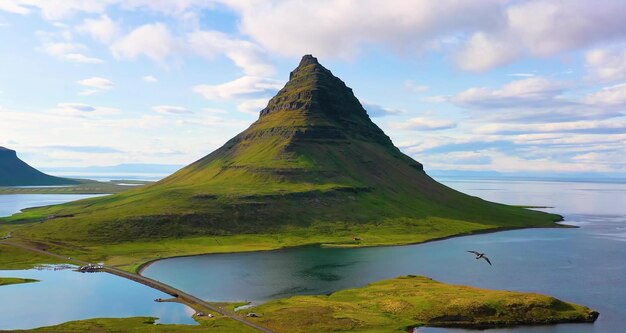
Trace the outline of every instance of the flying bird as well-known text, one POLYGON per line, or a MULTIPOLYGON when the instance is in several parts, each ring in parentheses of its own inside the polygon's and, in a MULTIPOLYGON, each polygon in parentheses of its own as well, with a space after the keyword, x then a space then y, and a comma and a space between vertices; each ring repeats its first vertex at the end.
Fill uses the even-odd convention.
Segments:
POLYGON ((468 251, 466 252, 472 253, 477 257, 474 259, 482 259, 486 260, 489 264, 490 265, 492 265, 488 257, 484 255, 486 254, 485 253, 481 253, 476 251, 468 251))

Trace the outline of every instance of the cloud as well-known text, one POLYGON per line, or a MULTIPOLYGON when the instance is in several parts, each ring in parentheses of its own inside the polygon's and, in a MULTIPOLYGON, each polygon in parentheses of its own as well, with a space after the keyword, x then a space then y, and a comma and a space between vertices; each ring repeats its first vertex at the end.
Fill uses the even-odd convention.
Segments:
POLYGON ((147 75, 142 78, 144 82, 150 83, 154 83, 158 82, 158 79, 156 77, 149 75, 147 75))
POLYGON ((252 76, 244 76, 235 80, 221 84, 215 85, 199 85, 192 88, 195 92, 200 94, 205 98, 209 100, 226 100, 238 98, 252 97, 269 93, 273 93, 279 90, 282 86, 282 84, 275 80, 252 76))
POLYGON ((620 120, 604 120, 600 121, 584 121, 566 122, 539 124, 491 124, 479 126, 475 132, 487 134, 501 134, 506 135, 532 133, 579 133, 612 134, 621 134, 626 133, 626 121, 620 120))
POLYGON ((521 50, 518 44, 514 41, 508 38, 494 37, 482 32, 478 32, 473 35, 457 56, 457 63, 462 69, 474 71, 483 71, 510 62, 521 54, 521 50))
POLYGON ((505 85, 498 89, 491 89, 483 87, 471 88, 460 93, 451 100, 461 106, 472 108, 526 108, 530 106, 542 106, 562 104, 564 102, 556 98, 563 92, 565 87, 564 83, 552 81, 541 77, 534 77, 525 79, 513 81, 505 85))
POLYGON ((103 146, 78 146, 56 145, 49 146, 41 147, 45 149, 58 150, 73 152, 86 153, 106 154, 111 153, 123 153, 125 152, 116 148, 103 146))
POLYGON ((31 13, 31 9, 38 8, 43 17, 52 21, 56 21, 69 18, 77 13, 99 14, 103 14, 109 7, 114 6, 121 10, 136 10, 143 9, 168 15, 184 17, 188 17, 189 12, 194 9, 213 7, 215 5, 213 1, 199 0, 179 0, 175 1, 159 0, 69 0, 3 0, 0 4, 0 10, 6 11, 18 14, 27 15, 31 13))
MULTIPOLYGON (((99 77, 93 77, 82 80, 76 82, 83 86, 100 90, 109 90, 113 88, 114 87, 114 83, 112 81, 105 78, 99 77)), ((92 90, 87 90, 90 91, 94 91, 92 90)))
POLYGON ((30 14, 30 10, 25 6, 16 1, 12 1, 8 0, 10 1, 4 1, 0 2, 0 10, 16 14, 25 15, 30 14))
POLYGON ((541 77, 532 77, 510 82, 499 88, 476 87, 465 90, 455 96, 450 97, 447 99, 458 106, 469 109, 473 122, 485 122, 489 121, 522 123, 561 122, 580 120, 596 120, 622 116, 622 110, 618 107, 626 101, 626 87, 617 86, 606 88, 599 92, 589 94, 579 99, 574 99, 563 97, 571 93, 571 83, 560 81, 549 80, 541 77))
POLYGON ((253 99, 247 100, 242 102, 237 105, 237 110, 241 112, 250 114, 255 115, 259 115, 259 112, 266 107, 270 98, 260 98, 258 99, 253 99))
POLYGON ((410 91, 415 92, 422 93, 420 92, 425 92, 429 90, 429 86, 425 85, 419 85, 414 82, 411 80, 406 80, 404 83, 404 87, 410 91))
POLYGON ((251 42, 238 39, 232 38, 225 34, 217 31, 195 31, 187 35, 187 41, 191 50, 195 53, 208 59, 213 59, 218 55, 223 54, 233 61, 235 65, 243 69, 245 74, 251 76, 269 76, 274 74, 274 67, 268 63, 265 53, 262 48, 251 42))
POLYGON ((59 115, 75 117, 100 116, 111 115, 120 113, 120 110, 115 108, 95 106, 90 105, 81 103, 60 103, 54 108, 49 110, 50 113, 59 115))
POLYGON ((626 105, 626 83, 603 88, 597 92, 588 95, 585 100, 586 103, 592 105, 598 105, 606 108, 612 106, 617 107, 622 110, 626 105))
POLYGON ((77 31, 90 35, 94 39, 102 43, 108 43, 114 40, 120 33, 120 26, 118 22, 113 21, 110 17, 106 15, 102 15, 99 19, 84 19, 83 24, 77 27, 77 31))
POLYGON ((113 43, 110 48, 113 55, 119 59, 135 59, 141 56, 145 56, 157 62, 162 62, 173 53, 174 53, 177 47, 177 42, 167 26, 162 23, 156 23, 143 25, 135 29, 125 36, 113 43))
POLYGON ((588 51, 585 58, 590 77, 594 79, 606 82, 621 80, 626 79, 626 49, 593 49, 595 50, 588 51))
POLYGON ((375 0, 320 0, 313 1, 224 1, 225 5, 232 7, 240 16, 240 31, 248 35, 269 51, 280 55, 295 56, 310 53, 324 57, 336 57, 349 58, 359 53, 365 45, 382 44, 401 51, 419 49, 432 40, 449 36, 464 30, 486 29, 499 19, 500 11, 499 1, 490 0, 478 1, 432 0, 396 0, 392 7, 375 0))
POLYGON ((454 128, 458 125, 454 122, 449 120, 441 120, 418 117, 409 119, 402 123, 398 123, 393 126, 397 128, 420 131, 428 131, 441 130, 454 128))
POLYGON ((508 74, 508 76, 521 77, 532 77, 536 76, 535 74, 531 73, 510 73, 512 74, 508 74))
POLYGON ((48 54, 60 59, 70 62, 90 64, 99 64, 103 62, 101 59, 84 55, 85 54, 81 53, 87 49, 84 45, 75 43, 67 42, 53 42, 49 43, 45 43, 41 48, 48 54))
POLYGON ((161 105, 159 106, 155 106, 151 109, 155 112, 163 114, 188 114, 192 113, 191 111, 184 107, 178 106, 165 105, 161 105))
POLYGON ((579 0, 574 0, 566 2, 557 2, 545 0, 537 0, 522 2, 513 2, 503 11, 502 24, 493 29, 474 32, 457 55, 457 64, 464 69, 478 71, 485 70, 508 63, 522 56, 545 57, 603 42, 626 37, 626 14, 617 14, 626 12, 626 3, 620 1, 604 0, 593 1, 579 0), (602 18, 602 24, 598 24, 598 18, 602 18))
POLYGON ((372 103, 368 103, 364 102, 363 104, 364 110, 365 108, 367 112, 370 117, 380 117, 392 115, 398 115, 406 112, 403 110, 398 109, 386 108, 380 105, 372 103))

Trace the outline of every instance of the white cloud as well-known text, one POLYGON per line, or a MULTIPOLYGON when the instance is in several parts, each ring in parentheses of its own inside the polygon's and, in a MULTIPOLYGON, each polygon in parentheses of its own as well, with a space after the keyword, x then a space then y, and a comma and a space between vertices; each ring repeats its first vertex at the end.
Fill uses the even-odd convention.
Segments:
POLYGON ((510 75, 508 76, 521 77, 532 77, 536 76, 535 74, 531 73, 512 73, 507 75, 510 75))
POLYGON ((541 77, 532 77, 525 79, 512 81, 499 88, 476 87, 468 89, 447 99, 455 104, 470 110, 471 122, 485 122, 489 121, 523 123, 567 122, 578 120, 594 120, 607 119, 621 116, 623 111, 620 107, 626 104, 626 86, 619 85, 606 88, 579 98, 565 97, 575 90, 568 90, 573 85, 569 82, 549 80, 541 77))
POLYGON ((588 95, 585 100, 586 103, 592 105, 598 105, 604 107, 615 106, 623 108, 626 104, 626 83, 615 85, 614 86, 606 87, 597 92, 588 95))
POLYGON ((586 53, 586 61, 591 78, 603 81, 614 81, 626 79, 626 49, 594 49, 586 53))
POLYGON ((626 3, 622 1, 602 0, 593 1, 575 0, 564 2, 559 2, 544 0, 535 0, 523 2, 513 2, 507 7, 503 16, 503 24, 491 30, 475 32, 460 53, 457 60, 460 67, 470 70, 484 70, 508 63, 521 56, 526 55, 544 57, 602 42, 626 37, 626 7, 626 3), (598 24, 598 18, 602 19, 602 24, 598 24))
POLYGON ((76 28, 79 32, 90 35, 94 39, 102 43, 108 43, 115 39, 119 35, 120 31, 119 23, 112 21, 110 17, 106 15, 102 15, 99 19, 84 19, 83 24, 76 28))
POLYGON ((553 105, 561 102, 555 99, 562 93, 565 87, 565 83, 553 81, 539 77, 533 77, 525 79, 513 81, 503 86, 499 89, 491 89, 483 87, 470 88, 460 93, 451 100, 454 102, 465 107, 478 108, 528 108, 529 106, 548 105, 553 105))
POLYGON ((30 10, 27 7, 20 3, 16 1, 10 1, 12 0, 6 1, 0 1, 0 10, 5 11, 11 13, 25 15, 30 14, 30 10))
POLYGON ((46 43, 41 47, 45 52, 55 57, 69 62, 82 63, 94 64, 98 64, 104 62, 101 59, 84 55, 82 52, 86 50, 86 48, 84 45, 75 43, 67 42, 55 42, 51 43, 46 43))
POLYGON ((119 109, 107 107, 95 106, 90 105, 81 103, 60 103, 54 108, 49 110, 50 113, 64 116, 77 117, 81 117, 102 116, 118 114, 121 112, 119 109))
POLYGON ((77 13, 103 14, 109 7, 114 6, 121 10, 146 10, 160 13, 166 15, 176 16, 182 19, 189 19, 194 9, 210 8, 215 5, 214 1, 200 0, 177 0, 175 1, 167 0, 61 0, 3 0, 0 3, 0 10, 25 15, 30 14, 32 9, 36 8, 40 10, 43 17, 49 20, 56 20, 65 19, 70 17, 77 13))
POLYGON ((499 1, 494 0, 472 1, 440 0, 395 0, 392 6, 377 0, 320 0, 316 1, 223 1, 234 9, 241 15, 240 30, 254 39, 271 52, 291 56, 300 56, 309 52, 324 57, 351 57, 358 53, 364 45, 383 44, 397 49, 406 50, 420 49, 431 40, 439 38, 447 38, 456 32, 468 29, 486 28, 497 22, 500 9, 499 1))
POLYGON ((603 120, 599 121, 583 121, 567 122, 536 124, 491 124, 479 126, 475 132, 487 134, 502 134, 506 135, 510 134, 531 133, 602 133, 606 134, 611 133, 626 133, 626 121, 620 120, 603 120))
POLYGON ((403 110, 390 108, 386 108, 382 106, 377 104, 364 102, 365 103, 362 103, 364 108, 367 112, 370 117, 380 117, 392 115, 397 115, 405 113, 405 111, 403 110))
POLYGON ((236 98, 241 98, 278 91, 283 85, 277 81, 260 77, 250 76, 244 76, 235 80, 221 84, 215 85, 199 85, 194 87, 193 90, 209 100, 226 100, 236 98))
POLYGON ((420 131, 426 131, 441 130, 454 128, 458 125, 454 121, 446 120, 442 120, 432 119, 420 117, 415 117, 417 118, 412 118, 400 123, 395 124, 394 127, 401 129, 415 130, 420 131))
POLYGON ((517 43, 509 38, 496 38, 488 35, 482 32, 478 32, 473 35, 457 56, 457 63, 462 69, 476 71, 483 71, 509 62, 519 56, 521 51, 517 43))
POLYGON ((417 93, 425 92, 429 90, 429 86, 425 85, 421 85, 417 84, 411 80, 406 80, 404 83, 405 88, 413 92, 419 92, 417 93))
POLYGON ((116 58, 136 59, 138 57, 143 55, 155 61, 162 62, 173 53, 177 48, 177 42, 167 26, 162 23, 155 23, 143 25, 133 30, 129 34, 114 42, 111 46, 111 51, 116 58))
POLYGON ((158 82, 158 79, 156 77, 149 75, 147 75, 142 78, 144 82, 150 83, 154 83, 158 82))
POLYGON ((165 105, 161 105, 159 106, 155 106, 151 109, 155 112, 163 114, 187 114, 192 113, 191 111, 184 107, 178 106, 165 105))
POLYGON ((237 105, 237 110, 241 112, 250 114, 255 115, 259 115, 259 112, 267 106, 269 99, 270 98, 261 98, 257 99, 254 99, 246 100, 242 102, 237 105))
POLYGON ((112 81, 105 78, 99 77, 93 77, 82 80, 76 82, 83 86, 91 88, 95 88, 101 90, 109 90, 113 88, 114 87, 114 83, 112 81))
POLYGON ((274 74, 274 67, 267 62, 266 56, 261 48, 257 45, 251 42, 232 38, 225 34, 217 31, 196 31, 189 34, 187 37, 189 48, 195 53, 209 59, 213 59, 218 55, 223 54, 233 61, 235 65, 243 69, 244 73, 251 76, 269 76, 274 74))

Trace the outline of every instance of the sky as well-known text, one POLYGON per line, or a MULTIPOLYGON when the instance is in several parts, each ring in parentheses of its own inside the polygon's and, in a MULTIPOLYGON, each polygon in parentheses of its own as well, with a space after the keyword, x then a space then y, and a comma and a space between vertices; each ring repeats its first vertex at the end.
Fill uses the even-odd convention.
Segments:
POLYGON ((17 150, 20 157, 36 167, 112 165, 129 163, 188 164, 206 155, 254 122, 269 99, 282 87, 304 54, 312 54, 351 88, 374 120, 402 151, 424 164, 427 170, 451 170, 541 173, 546 172, 611 174, 626 172, 626 1, 620 0, 508 0, 315 0, 0 0, 0 145, 17 150))

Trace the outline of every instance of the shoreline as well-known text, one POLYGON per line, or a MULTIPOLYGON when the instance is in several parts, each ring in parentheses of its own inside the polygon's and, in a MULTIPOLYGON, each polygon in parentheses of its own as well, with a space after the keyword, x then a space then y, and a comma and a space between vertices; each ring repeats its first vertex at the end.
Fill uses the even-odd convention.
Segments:
POLYGON ((133 273, 143 276, 143 271, 156 262, 162 260, 166 260, 170 259, 211 255, 232 254, 244 253, 267 252, 285 251, 302 247, 316 247, 339 248, 351 249, 364 248, 387 247, 416 245, 445 240, 460 237, 471 236, 491 233, 529 229, 541 229, 564 228, 579 228, 578 226, 563 224, 559 223, 565 221, 563 216, 560 215, 560 220, 554 222, 554 225, 550 226, 511 227, 498 227, 480 230, 429 239, 424 241, 407 243, 355 246, 332 246, 332 244, 326 243, 316 243, 282 247, 273 249, 261 250, 239 251, 215 252, 211 252, 195 254, 177 255, 149 260, 137 266, 133 273))

